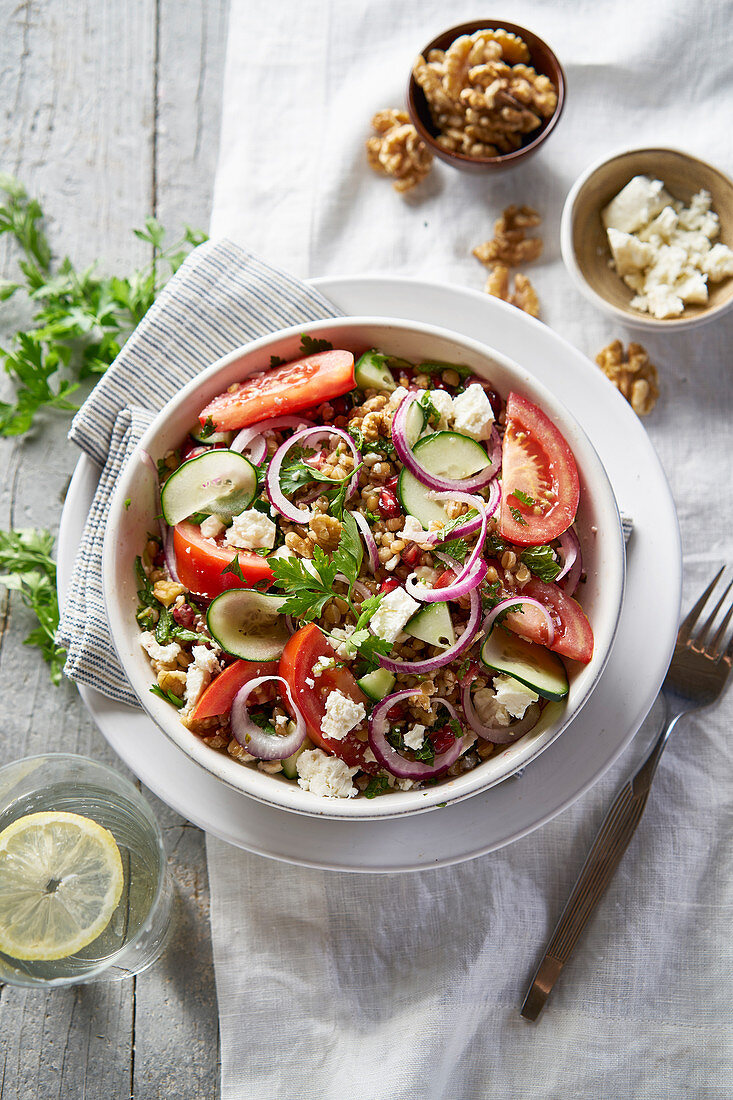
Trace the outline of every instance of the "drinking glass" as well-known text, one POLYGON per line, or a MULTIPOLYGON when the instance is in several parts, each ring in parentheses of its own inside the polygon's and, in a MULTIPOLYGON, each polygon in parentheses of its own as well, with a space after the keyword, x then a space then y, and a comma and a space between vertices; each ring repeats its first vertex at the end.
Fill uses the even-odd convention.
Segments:
POLYGON ((71 812, 93 820, 113 834, 122 860, 123 882, 121 897, 106 927, 93 941, 76 952, 61 959, 37 961, 14 958, 0 951, 0 982, 30 987, 50 987, 92 982, 120 980, 147 969, 162 953, 170 932, 174 892, 159 827, 148 803, 131 783, 106 766, 78 755, 55 753, 26 758, 0 768, 0 833, 18 819, 30 814, 53 811, 71 812))

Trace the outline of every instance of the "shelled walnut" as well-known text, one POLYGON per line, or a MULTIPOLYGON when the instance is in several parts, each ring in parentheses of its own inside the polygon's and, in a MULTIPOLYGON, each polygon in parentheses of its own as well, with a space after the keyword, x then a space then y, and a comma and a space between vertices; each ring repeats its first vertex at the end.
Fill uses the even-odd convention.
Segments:
POLYGON ((659 396, 658 373, 656 367, 651 363, 647 352, 641 345, 634 342, 629 343, 627 352, 625 352, 621 341, 617 339, 597 354, 596 361, 605 374, 629 402, 638 416, 645 416, 651 412, 659 396))
POLYGON ((473 255, 487 267, 498 263, 510 266, 516 266, 536 260, 541 254, 543 245, 541 237, 526 237, 526 230, 541 225, 541 217, 535 210, 527 206, 518 207, 512 204, 505 209, 494 225, 494 237, 490 240, 486 241, 474 248, 473 255))
POLYGON ((405 112, 394 107, 377 112, 372 119, 372 126, 377 134, 367 139, 366 146, 368 163, 373 170, 392 178, 394 188, 399 192, 405 192, 413 188, 425 178, 431 169, 433 157, 418 135, 405 112))
POLYGON ((490 294, 506 301, 534 317, 538 318, 540 313, 539 302, 536 292, 529 278, 518 272, 514 278, 514 288, 510 290, 510 275, 509 268, 502 264, 498 264, 493 267, 488 277, 485 289, 490 294))

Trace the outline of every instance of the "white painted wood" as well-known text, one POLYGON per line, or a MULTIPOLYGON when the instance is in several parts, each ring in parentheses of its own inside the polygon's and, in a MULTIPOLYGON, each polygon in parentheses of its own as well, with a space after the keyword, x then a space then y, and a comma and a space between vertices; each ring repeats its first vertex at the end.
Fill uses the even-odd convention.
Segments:
MULTIPOLYGON (((82 265, 98 259, 103 270, 128 270, 147 261, 146 247, 130 233, 152 213, 177 232, 184 222, 207 228, 218 139, 220 90, 226 23, 226 0, 76 0, 21 0, 19 4, 0 3, 4 33, 0 38, 0 170, 13 172, 42 200, 53 247, 82 265)), ((218 1091, 216 1004, 208 923, 208 887, 202 834, 149 795, 162 826, 179 895, 176 930, 170 949, 155 967, 134 981, 43 993, 0 987, 0 1099, 40 1098, 215 1097, 218 1091)), ((0 763, 45 750, 79 751, 126 771, 99 735, 70 683, 53 689, 41 659, 21 643, 33 623, 20 604, 0 591, 0 697, 3 701, 0 763)), ((43 416, 32 435, 21 440, 0 440, 0 525, 57 527, 63 495, 77 455, 65 438, 69 418, 53 413, 43 416)), ((0 307, 0 341, 22 324, 25 312, 11 303, 0 307)), ((14 251, 0 237, 0 275, 11 275, 14 251)), ((10 392, 3 378, 1 397, 10 392)))

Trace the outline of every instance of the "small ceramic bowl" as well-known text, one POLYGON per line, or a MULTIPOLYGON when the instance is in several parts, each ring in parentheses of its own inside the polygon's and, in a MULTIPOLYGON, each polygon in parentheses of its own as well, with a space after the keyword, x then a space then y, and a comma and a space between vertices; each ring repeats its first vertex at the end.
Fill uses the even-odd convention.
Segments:
POLYGON ((485 345, 445 329, 414 322, 364 317, 346 317, 316 321, 270 334, 232 352, 195 377, 159 412, 122 471, 110 506, 104 546, 103 585, 111 635, 123 667, 146 712, 184 753, 228 785, 264 803, 298 813, 332 818, 371 819, 417 813, 473 795, 507 778, 532 760, 559 736, 588 700, 605 666, 617 627, 624 589, 625 555, 618 510, 611 485, 600 460, 585 432, 560 401, 525 369, 485 345), (285 360, 297 358, 303 332, 357 353, 378 346, 406 359, 460 362, 487 379, 504 395, 513 389, 541 406, 562 431, 576 458, 581 484, 581 504, 576 518, 586 576, 581 600, 594 631, 595 647, 591 663, 570 670, 570 691, 565 703, 548 703, 534 729, 470 771, 421 790, 393 791, 387 798, 323 799, 278 775, 270 775, 209 747, 182 724, 173 706, 149 692, 156 678, 140 643, 140 632, 134 616, 138 603, 134 562, 147 540, 147 532, 156 529, 160 499, 151 459, 155 462, 180 443, 205 403, 253 371, 264 369, 274 354, 285 360))
POLYGON ((720 218, 720 235, 716 240, 733 248, 733 181, 715 167, 685 152, 670 148, 644 148, 621 151, 590 166, 576 182, 565 201, 561 224, 561 246, 564 262, 570 274, 585 297, 619 320, 638 328, 658 332, 691 328, 719 316, 733 305, 733 277, 710 286, 708 303, 686 306, 682 315, 661 319, 631 308, 634 293, 611 266, 611 254, 600 212, 634 176, 642 175, 661 180, 671 195, 687 204, 694 194, 703 188, 712 194, 712 208, 720 218))
POLYGON ((476 173, 505 170, 523 161, 535 153, 556 126, 564 106, 565 92, 565 76, 557 57, 544 41, 525 28, 502 20, 477 20, 450 28, 433 39, 421 52, 425 58, 432 49, 447 49, 455 39, 484 28, 497 29, 501 28, 522 38, 530 52, 530 65, 539 73, 550 78, 557 91, 557 103, 553 116, 543 121, 538 129, 525 136, 523 145, 515 151, 494 157, 474 157, 446 150, 435 141, 440 132, 433 122, 425 94, 412 74, 408 83, 407 104, 409 115, 421 138, 436 157, 459 170, 476 173))

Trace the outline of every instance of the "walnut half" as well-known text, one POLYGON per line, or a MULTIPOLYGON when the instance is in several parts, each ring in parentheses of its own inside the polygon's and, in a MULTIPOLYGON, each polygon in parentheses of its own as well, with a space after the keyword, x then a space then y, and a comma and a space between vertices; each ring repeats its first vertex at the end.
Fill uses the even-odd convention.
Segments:
POLYGON ((658 373, 656 367, 650 362, 648 353, 644 347, 634 342, 629 343, 627 352, 625 352, 621 341, 617 339, 597 354, 596 362, 609 379, 620 391, 640 417, 650 414, 659 396, 658 373))

